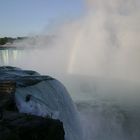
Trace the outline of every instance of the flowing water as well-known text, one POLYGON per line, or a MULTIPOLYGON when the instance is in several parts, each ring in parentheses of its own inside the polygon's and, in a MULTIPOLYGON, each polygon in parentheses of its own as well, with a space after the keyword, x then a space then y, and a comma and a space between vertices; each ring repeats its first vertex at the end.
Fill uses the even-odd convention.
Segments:
POLYGON ((117 139, 124 140, 138 140, 140 137, 139 131, 140 129, 140 103, 139 105, 140 94, 139 96, 140 90, 139 85, 134 84, 130 82, 124 81, 119 81, 115 79, 106 79, 94 77, 89 77, 73 75, 75 76, 70 75, 74 78, 69 78, 69 81, 67 81, 67 85, 71 86, 70 87, 69 89, 72 97, 75 99, 75 102, 80 113, 80 114, 84 128, 84 133, 85 137, 89 140, 95 139, 96 140, 119 140, 117 139))

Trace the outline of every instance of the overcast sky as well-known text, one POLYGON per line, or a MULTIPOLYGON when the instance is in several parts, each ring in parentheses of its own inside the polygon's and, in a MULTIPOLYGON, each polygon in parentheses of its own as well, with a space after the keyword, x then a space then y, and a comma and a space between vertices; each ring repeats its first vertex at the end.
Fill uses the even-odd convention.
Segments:
POLYGON ((46 30, 47 25, 51 23, 58 22, 75 18, 77 18, 82 15, 82 14, 84 10, 84 4, 83 0, 0 0, 0 37, 5 36, 14 36, 12 37, 21 36, 25 36, 29 34, 37 34, 41 32, 45 27, 46 30))

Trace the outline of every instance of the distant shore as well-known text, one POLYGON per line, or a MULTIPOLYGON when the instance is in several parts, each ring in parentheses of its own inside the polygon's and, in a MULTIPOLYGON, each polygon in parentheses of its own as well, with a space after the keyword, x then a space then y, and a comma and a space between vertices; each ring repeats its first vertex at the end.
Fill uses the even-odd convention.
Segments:
POLYGON ((27 39, 27 37, 19 37, 15 38, 9 37, 4 37, 0 38, 0 46, 1 48, 4 47, 8 48, 7 47, 9 48, 10 47, 16 47, 14 46, 13 46, 13 42, 18 41, 20 41, 24 39, 27 39))
POLYGON ((12 45, 8 45, 10 44, 6 45, 0 45, 0 49, 9 49, 12 48, 10 49, 18 48, 16 46, 12 45))
POLYGON ((22 50, 26 48, 24 47, 20 47, 22 46, 18 47, 13 45, 8 45, 10 44, 6 45, 0 45, 0 50, 11 50, 9 49, 14 50, 22 50))

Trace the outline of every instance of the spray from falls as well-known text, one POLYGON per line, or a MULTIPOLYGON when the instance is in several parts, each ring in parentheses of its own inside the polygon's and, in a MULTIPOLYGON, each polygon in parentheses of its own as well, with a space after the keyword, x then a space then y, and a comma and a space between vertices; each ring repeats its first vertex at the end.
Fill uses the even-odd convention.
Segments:
POLYGON ((100 1, 94 0, 90 0, 88 6, 89 10, 87 16, 83 20, 83 21, 79 23, 81 27, 75 34, 75 39, 72 46, 73 46, 71 53, 69 69, 70 73, 81 73, 85 75, 90 75, 107 77, 111 77, 130 80, 136 80, 138 72, 140 70, 139 55, 140 57, 139 50, 140 50, 139 43, 140 45, 139 37, 140 33, 139 24, 139 17, 140 19, 139 10, 140 2, 136 0, 135 1, 127 0, 129 1, 122 0, 124 1, 116 1, 118 0, 113 1, 109 0, 108 1, 98 0, 100 1))
POLYGON ((103 140, 119 140, 117 139, 126 140, 139 140, 140 136, 138 131, 140 127, 140 121, 138 117, 140 113, 139 108, 140 91, 139 87, 140 55, 140 38, 139 40, 140 32, 140 0, 86 0, 87 12, 83 17, 65 24, 55 30, 54 33, 53 39, 48 43, 47 37, 41 36, 35 37, 16 44, 18 48, 21 44, 27 48, 35 47, 35 49, 26 49, 20 60, 9 63, 24 68, 29 69, 33 69, 41 73, 51 75, 61 80, 62 79, 76 104, 81 114, 85 131, 85 139, 92 140, 92 139, 103 140), (66 75, 69 75, 67 77, 61 78, 66 75))
MULTIPOLYGON (((27 68, 31 66, 44 73, 47 71, 53 71, 53 73, 55 68, 62 73, 77 74, 93 76, 116 78, 121 79, 133 81, 139 81, 138 76, 140 69, 139 57, 140 55, 140 48, 139 46, 140 42, 139 38, 140 34, 140 30, 139 26, 140 22, 140 17, 139 12, 140 2, 137 0, 112 0, 114 1, 108 0, 107 1, 101 0, 87 0, 87 12, 84 17, 68 23, 65 23, 54 31, 51 39, 47 36, 40 36, 28 39, 22 42, 22 46, 23 45, 27 47, 34 46, 38 50, 31 53, 32 54, 27 53, 26 57, 22 59, 23 62, 26 67, 27 68), (43 58, 46 62, 41 62, 43 58), (45 47, 44 51, 42 47, 45 47)), ((19 46, 19 43, 16 45, 19 46)))

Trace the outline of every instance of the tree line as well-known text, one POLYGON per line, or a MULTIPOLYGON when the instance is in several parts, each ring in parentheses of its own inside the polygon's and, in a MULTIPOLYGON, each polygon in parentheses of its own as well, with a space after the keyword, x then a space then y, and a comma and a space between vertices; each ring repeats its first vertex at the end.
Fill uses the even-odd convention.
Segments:
POLYGON ((0 45, 4 45, 8 43, 12 43, 16 40, 26 39, 24 38, 26 37, 19 37, 15 38, 9 37, 3 37, 1 38, 0 39, 0 45))

